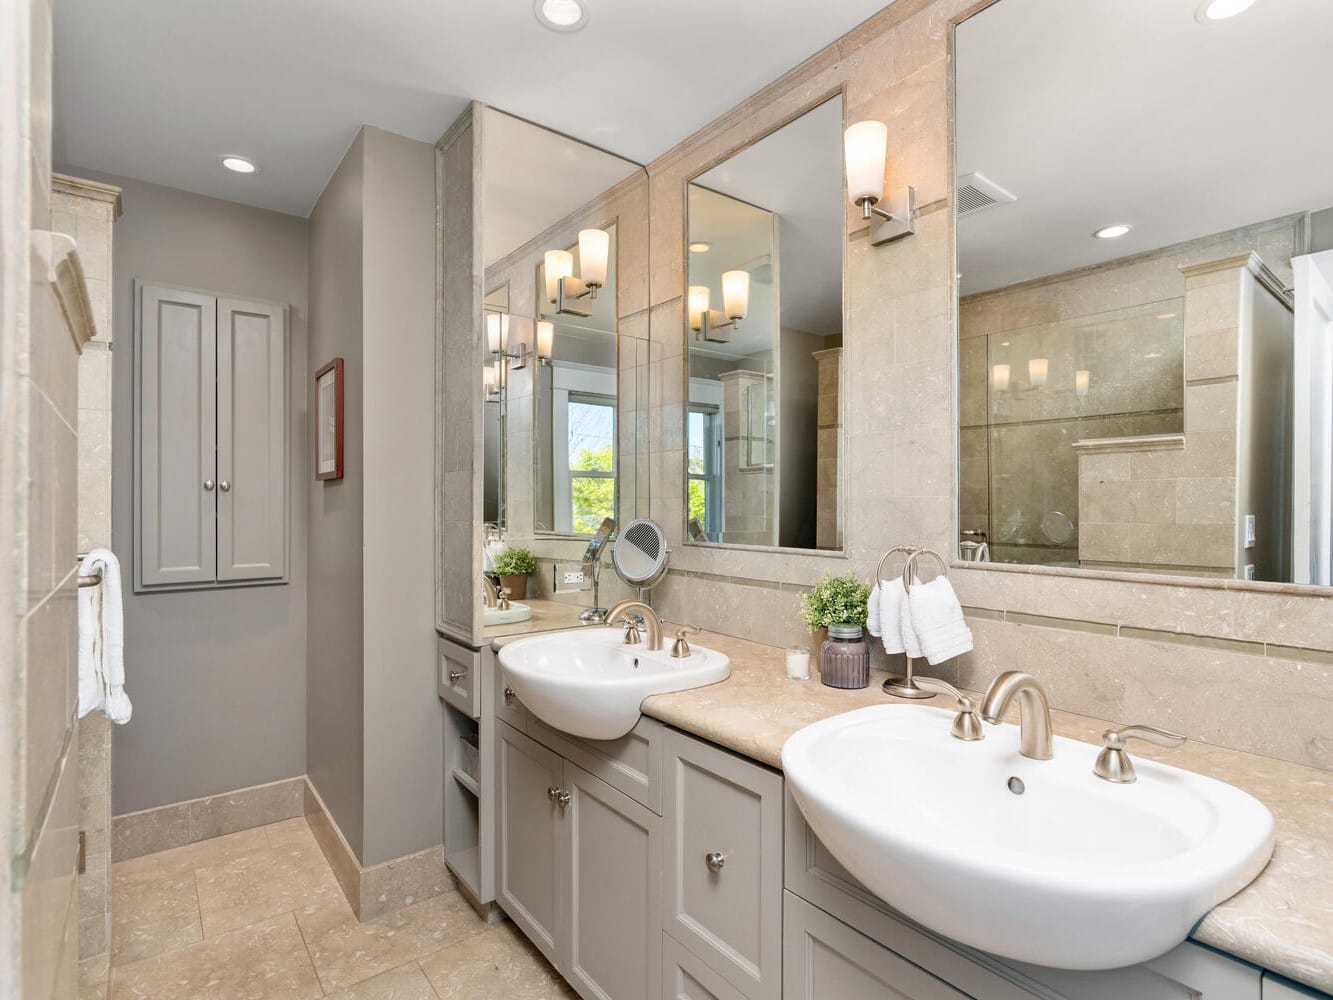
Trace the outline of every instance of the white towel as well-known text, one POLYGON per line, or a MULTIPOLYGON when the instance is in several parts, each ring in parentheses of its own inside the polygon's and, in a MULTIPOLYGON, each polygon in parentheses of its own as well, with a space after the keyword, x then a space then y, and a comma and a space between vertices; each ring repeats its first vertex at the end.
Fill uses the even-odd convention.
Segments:
POLYGON ((880 620, 880 584, 876 583, 871 589, 867 603, 867 611, 866 632, 872 636, 881 637, 880 620))
POLYGON ((878 600, 875 606, 875 622, 878 630, 870 633, 881 638, 886 653, 895 654, 904 652, 904 643, 902 627, 902 615, 905 609, 906 596, 899 577, 877 584, 878 600))
POLYGON ((930 664, 937 665, 973 649, 973 638, 964 618, 961 606, 948 579, 942 576, 925 583, 913 584, 908 597, 911 620, 923 654, 930 664))
POLYGON ((79 658, 78 713, 80 718, 99 708, 115 724, 125 724, 131 719, 132 705, 124 690, 123 636, 124 632, 120 568, 117 558, 109 549, 97 548, 90 551, 81 564, 79 574, 87 576, 100 576, 101 584, 80 588, 78 592, 79 638, 79 658))
MULTIPOLYGON (((919 635, 914 622, 912 605, 908 594, 904 591, 898 604, 899 612, 899 623, 898 634, 901 642, 893 650, 886 644, 886 652, 904 652, 909 659, 920 659, 923 655, 919 635)), ((898 585, 902 591, 902 585, 900 581, 898 585)))

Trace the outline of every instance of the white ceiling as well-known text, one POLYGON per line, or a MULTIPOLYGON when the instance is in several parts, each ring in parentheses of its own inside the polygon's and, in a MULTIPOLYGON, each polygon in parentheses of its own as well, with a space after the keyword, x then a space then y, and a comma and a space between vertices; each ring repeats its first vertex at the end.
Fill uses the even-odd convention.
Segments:
POLYGON ((670 3, 588 0, 589 25, 577 34, 555 34, 537 24, 531 0, 227 0, 62 0, 55 4, 55 160, 64 165, 100 170, 305 216, 363 122, 425 141, 435 141, 473 97, 640 162, 648 162, 886 5, 880 0, 674 0, 670 3), (261 172, 248 178, 228 173, 217 162, 223 153, 238 153, 258 161, 261 172))
POLYGON ((957 242, 964 295, 1113 259, 1304 210, 1333 206, 1333 130, 1327 126, 1333 83, 1333 3, 1328 0, 1260 0, 1248 11, 1227 21, 1204 25, 1194 19, 1199 0, 1002 0, 963 24, 957 32, 957 167, 960 175, 977 171, 1019 197, 1018 201, 961 218, 957 242), (1104 225, 1133 224, 1131 234, 1116 240, 1094 240, 1090 234, 1104 225))

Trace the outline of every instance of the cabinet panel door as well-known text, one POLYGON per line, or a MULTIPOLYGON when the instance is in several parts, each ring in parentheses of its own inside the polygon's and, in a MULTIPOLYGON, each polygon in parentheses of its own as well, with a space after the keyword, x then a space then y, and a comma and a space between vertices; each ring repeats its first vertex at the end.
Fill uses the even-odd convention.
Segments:
POLYGON ((664 795, 666 854, 664 882, 664 927, 670 934, 723 975, 734 987, 753 998, 777 997, 781 991, 782 778, 773 771, 670 729, 666 741, 667 780, 664 795))
POLYGON ((287 394, 285 308, 276 305, 223 298, 218 301, 217 374, 218 542, 218 580, 280 579, 286 575, 287 539, 287 394))
POLYGON ((136 493, 135 530, 137 538, 136 583, 140 586, 206 583, 216 580, 216 299, 199 293, 146 283, 137 286, 139 310, 135 346, 135 450, 138 478, 136 493))
POLYGON ((745 1000, 744 996, 721 977, 669 935, 663 934, 663 974, 661 1000, 745 1000))
POLYGON ((564 821, 568 852, 562 856, 566 876, 565 893, 568 907, 566 955, 561 967, 583 995, 628 1000, 651 997, 659 990, 661 954, 661 818, 637 802, 567 761, 563 786, 572 796, 564 821))
POLYGON ((549 961, 560 964, 559 944, 563 941, 561 883, 565 861, 557 852, 561 809, 547 792, 561 787, 563 763, 560 757, 502 723, 497 725, 496 749, 498 782, 497 851, 497 901, 549 961))
POLYGON ((839 1000, 966 1000, 966 996, 911 963, 790 893, 784 893, 784 999, 789 1000, 827 1000, 835 997, 839 1000))

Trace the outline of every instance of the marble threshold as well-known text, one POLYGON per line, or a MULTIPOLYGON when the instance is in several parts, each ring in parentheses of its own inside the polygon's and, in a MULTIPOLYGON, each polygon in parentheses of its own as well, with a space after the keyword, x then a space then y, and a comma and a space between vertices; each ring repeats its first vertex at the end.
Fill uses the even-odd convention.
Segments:
MULTIPOLYGON (((1250 885, 1212 910, 1194 929, 1192 939, 1314 988, 1333 993, 1333 772, 1191 741, 1181 748, 1167 751, 1138 743, 1136 755, 1223 780, 1255 796, 1269 808, 1276 822, 1276 847, 1270 863, 1250 885)), ((785 678, 785 650, 706 631, 691 640, 729 655, 732 664, 729 680, 707 687, 650 697, 642 705, 643 714, 779 770, 783 743, 799 729, 825 718, 865 706, 897 701, 879 690, 883 675, 873 671, 870 687, 853 691, 825 687, 816 676, 804 683, 785 678)), ((1052 720, 1056 734, 1099 746, 1103 730, 1139 720, 1099 720, 1053 709, 1052 720)), ((943 668, 924 671, 953 681, 950 664, 943 668)))

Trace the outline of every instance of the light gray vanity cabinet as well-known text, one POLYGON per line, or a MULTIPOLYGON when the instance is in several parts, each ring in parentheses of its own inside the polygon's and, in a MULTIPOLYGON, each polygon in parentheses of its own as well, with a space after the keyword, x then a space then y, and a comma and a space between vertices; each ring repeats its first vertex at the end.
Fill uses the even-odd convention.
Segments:
POLYGON ((438 692, 441 698, 471 718, 478 718, 481 713, 481 694, 480 671, 482 656, 480 651, 443 637, 437 637, 438 670, 437 679, 438 692))
POLYGON ((497 898, 501 906, 570 983, 585 997, 618 1000, 656 996, 661 982, 661 925, 660 910, 662 863, 661 818, 641 804, 507 724, 497 724, 498 792, 497 898))
POLYGON ((664 810, 666 857, 663 900, 663 928, 741 992, 755 1000, 781 996, 782 926, 781 922, 783 781, 781 775, 732 753, 667 729, 664 810))
POLYGON ((660 815, 662 811, 663 750, 667 728, 656 720, 643 716, 630 732, 614 740, 591 740, 572 736, 554 729, 532 715, 527 722, 526 733, 587 771, 660 815))
POLYGON ((668 934, 663 934, 663 971, 661 1000, 745 1000, 744 995, 697 957, 668 934))
POLYGON ((784 903, 785 935, 783 1000, 888 1000, 968 1000, 966 995, 791 893, 786 893, 784 903))
POLYGON ((283 581, 287 575, 288 477, 287 436, 288 431, 286 307, 276 304, 242 300, 144 282, 136 283, 134 437, 135 489, 134 494, 135 590, 186 589, 247 582, 268 583, 283 581))
POLYGON ((1269 973, 1265 973, 1262 986, 1262 1000, 1328 1000, 1329 995, 1289 981, 1269 973))

